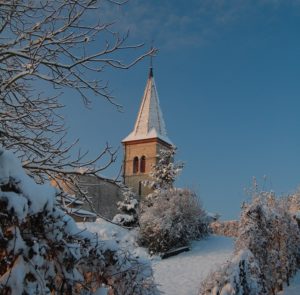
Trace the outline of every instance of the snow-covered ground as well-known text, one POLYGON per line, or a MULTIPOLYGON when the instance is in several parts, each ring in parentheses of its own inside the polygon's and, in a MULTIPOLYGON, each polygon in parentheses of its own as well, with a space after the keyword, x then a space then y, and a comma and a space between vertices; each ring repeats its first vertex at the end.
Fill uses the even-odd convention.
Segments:
POLYGON ((230 257, 233 251, 233 246, 234 242, 233 239, 219 236, 210 236, 204 240, 192 242, 191 251, 182 253, 176 256, 171 257, 167 259, 153 262, 155 281, 160 285, 159 288, 166 295, 196 295, 201 282, 211 271, 215 270, 221 264, 226 262, 230 257))
MULTIPOLYGON (((216 270, 219 266, 227 261, 231 256, 233 252, 234 240, 226 237, 212 235, 203 240, 193 242, 191 246, 191 250, 169 258, 162 260, 158 257, 151 257, 155 280, 164 295, 197 295, 201 283, 211 271, 216 270)), ((120 244, 124 247, 131 250, 138 257, 143 259, 143 257, 147 260, 149 257, 146 249, 137 246, 136 241, 136 233, 99 219, 95 222, 89 223, 78 223, 78 226, 83 229, 87 229, 91 232, 97 233, 102 240, 111 240, 120 244)), ((290 286, 285 288, 283 292, 278 293, 278 295, 300 295, 300 270, 291 282, 290 286)))
POLYGON ((291 280, 290 285, 291 286, 285 287, 283 292, 278 293, 278 295, 299 295, 300 293, 300 272, 299 270, 295 277, 291 280))
MULTIPOLYGON (((156 284, 159 284, 159 288, 166 295, 196 295, 201 282, 209 273, 217 268, 221 264, 226 262, 230 257, 233 251, 233 239, 219 236, 211 236, 203 240, 193 242, 191 246, 191 251, 182 253, 178 255, 162 260, 157 257, 152 257, 152 262, 156 284)), ((102 239, 107 240, 114 239, 124 247, 129 248, 139 257, 148 256, 147 251, 143 248, 137 247, 135 240, 135 231, 130 231, 110 223, 108 223, 103 220, 98 219, 95 223, 78 223, 78 226, 83 229, 85 228, 92 232, 97 233, 102 239)))

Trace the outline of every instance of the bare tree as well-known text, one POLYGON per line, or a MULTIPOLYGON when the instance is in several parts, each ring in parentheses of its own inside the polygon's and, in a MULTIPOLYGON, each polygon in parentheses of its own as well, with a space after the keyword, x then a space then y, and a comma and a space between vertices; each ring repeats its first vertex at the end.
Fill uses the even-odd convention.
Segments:
POLYGON ((92 73, 96 73, 100 78, 105 68, 120 69, 128 69, 145 57, 155 53, 155 49, 142 53, 134 52, 135 56, 129 61, 127 57, 127 52, 142 47, 142 44, 131 45, 127 43, 128 34, 123 35, 113 30, 114 24, 101 20, 101 13, 105 7, 122 6, 126 1, 121 3, 111 0, 39 0, 0 0, 0 145, 8 149, 14 150, 27 170, 38 182, 42 182, 46 179, 66 180, 68 177, 71 182, 76 174, 91 174, 95 175, 115 160, 115 152, 107 145, 97 158, 86 162, 86 154, 78 153, 77 157, 70 156, 70 151, 76 143, 68 145, 65 140, 66 132, 63 118, 59 115, 59 111, 63 106, 59 99, 63 89, 68 88, 78 93, 85 105, 89 105, 91 96, 98 96, 103 98, 118 107, 108 87, 108 81, 102 80, 95 80, 92 73), (37 90, 45 87, 50 90, 51 96, 37 90), (121 55, 125 61, 119 60, 121 55))

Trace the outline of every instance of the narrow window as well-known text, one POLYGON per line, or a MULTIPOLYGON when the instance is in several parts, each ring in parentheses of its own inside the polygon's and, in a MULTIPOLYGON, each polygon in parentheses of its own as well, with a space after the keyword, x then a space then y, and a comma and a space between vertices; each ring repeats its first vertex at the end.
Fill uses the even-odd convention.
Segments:
POLYGON ((145 173, 146 163, 146 157, 144 156, 142 156, 140 162, 140 171, 141 173, 145 173))
POLYGON ((139 181, 138 194, 140 197, 142 194, 142 183, 143 182, 139 181))
POLYGON ((138 172, 139 168, 139 161, 138 157, 134 157, 133 162, 133 172, 134 174, 138 172))

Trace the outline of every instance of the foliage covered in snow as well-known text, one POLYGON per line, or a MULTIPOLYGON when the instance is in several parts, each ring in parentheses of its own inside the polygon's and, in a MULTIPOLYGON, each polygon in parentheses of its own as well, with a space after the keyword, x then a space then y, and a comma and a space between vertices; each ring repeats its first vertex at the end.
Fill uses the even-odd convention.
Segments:
POLYGON ((0 293, 13 295, 30 294, 105 294, 108 287, 110 294, 119 295, 127 295, 137 294, 144 295, 157 294, 149 265, 143 263, 126 250, 121 248, 116 241, 100 241, 98 236, 78 228, 74 220, 57 207, 55 203, 56 190, 48 185, 38 185, 26 175, 18 161, 10 152, 0 149, 0 250, 0 293))
POLYGON ((208 233, 208 219, 206 213, 201 206, 198 198, 195 193, 187 189, 178 189, 173 187, 174 181, 183 167, 183 163, 174 163, 174 158, 176 150, 174 146, 168 150, 161 150, 158 156, 158 163, 154 165, 150 174, 152 179, 143 183, 153 190, 141 204, 141 210, 139 219, 140 229, 140 241, 141 245, 148 247, 151 252, 156 253, 164 252, 174 248, 187 245, 191 240, 200 238, 208 233))
POLYGON ((149 248, 149 250, 155 253, 167 251, 173 248, 186 245, 192 240, 201 238, 208 233, 208 225, 205 211, 202 208, 196 194, 186 189, 170 189, 168 190, 163 190, 158 194, 156 196, 155 202, 149 207, 146 205, 142 208, 140 218, 140 238, 141 244, 149 248))
POLYGON ((138 202, 137 197, 131 188, 125 187, 123 187, 122 190, 123 200, 118 202, 117 205, 118 205, 118 209, 121 213, 118 214, 114 216, 113 221, 115 223, 125 226, 136 226, 138 223, 138 202))
POLYGON ((237 220, 232 220, 228 221, 215 221, 211 223, 210 224, 210 228, 214 234, 226 236, 231 237, 237 237, 238 235, 239 221, 237 220))
POLYGON ((268 193, 262 192, 253 199, 252 203, 243 205, 235 253, 233 260, 226 265, 219 271, 212 274, 202 283, 200 294, 261 294, 274 294, 282 289, 284 281, 288 283, 290 279, 295 273, 299 266, 300 256, 300 234, 298 225, 289 210, 285 198, 277 199, 273 193, 268 193), (240 254, 247 253, 246 256, 240 254))
POLYGON ((297 274, 293 277, 288 286, 286 284, 284 287, 283 291, 280 292, 276 295, 299 295, 300 285, 300 270, 298 270, 297 274))
POLYGON ((299 190, 293 194, 290 195, 286 197, 284 201, 285 201, 286 205, 287 206, 289 211, 293 214, 297 215, 300 211, 300 192, 299 190))
POLYGON ((174 157, 176 152, 176 148, 172 147, 171 149, 162 149, 158 155, 158 163, 153 166, 149 176, 153 179, 144 181, 144 185, 149 187, 155 191, 166 190, 171 189, 176 178, 179 174, 183 168, 183 163, 179 162, 174 163, 174 157))
POLYGON ((261 289, 260 278, 261 274, 257 263, 252 253, 248 250, 244 250, 237 252, 233 259, 224 264, 220 269, 210 274, 202 283, 200 291, 200 295, 209 295, 207 294, 215 295, 219 294, 226 295, 234 295, 232 294, 241 295, 251 295, 264 294, 261 289))

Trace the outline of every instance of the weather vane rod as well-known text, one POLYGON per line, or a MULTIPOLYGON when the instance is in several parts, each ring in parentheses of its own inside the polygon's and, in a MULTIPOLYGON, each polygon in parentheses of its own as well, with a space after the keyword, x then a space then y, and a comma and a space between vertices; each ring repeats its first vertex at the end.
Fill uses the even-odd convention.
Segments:
MULTIPOLYGON (((150 68, 149 77, 153 77, 153 52, 150 54, 150 68)), ((153 51, 154 48, 153 45, 153 41, 152 39, 150 51, 153 51)))

